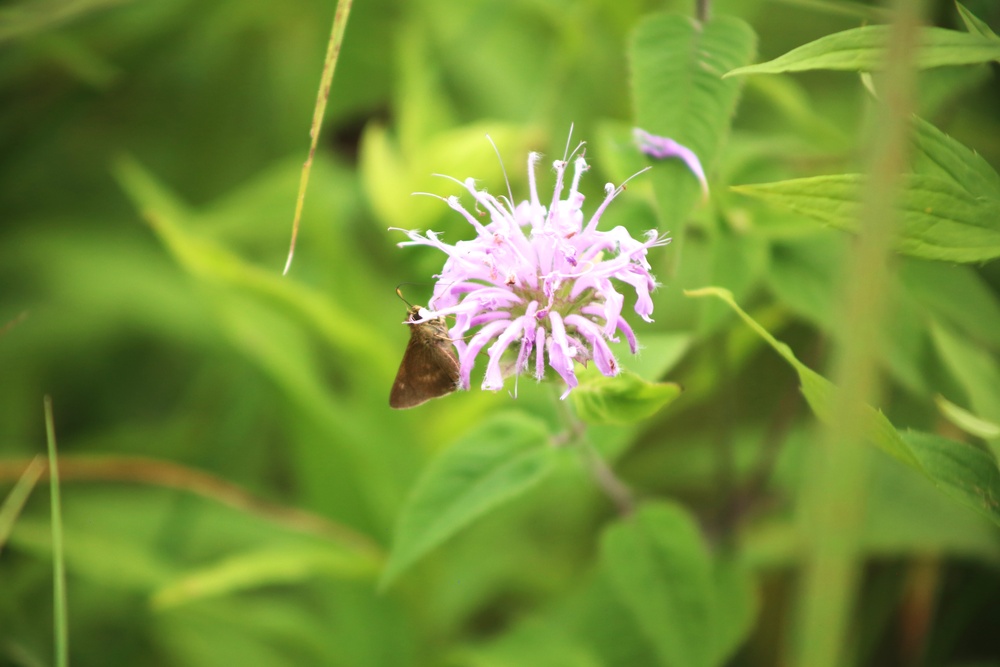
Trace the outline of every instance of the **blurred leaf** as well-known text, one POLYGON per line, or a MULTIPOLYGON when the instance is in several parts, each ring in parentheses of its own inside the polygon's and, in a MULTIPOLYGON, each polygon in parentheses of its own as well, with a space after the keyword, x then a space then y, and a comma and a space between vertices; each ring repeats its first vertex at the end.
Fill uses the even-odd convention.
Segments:
MULTIPOLYGON (((718 17, 702 25, 687 16, 665 13, 650 15, 641 21, 633 34, 629 49, 636 125, 653 134, 670 138, 693 151, 698 157, 707 174, 711 172, 728 133, 740 90, 739 82, 721 80, 725 72, 751 61, 755 53, 756 38, 752 29, 741 20, 731 17, 718 17)), ((683 223, 702 195, 698 181, 679 160, 668 160, 656 164, 651 175, 663 229, 679 234, 683 223)))
POLYGON ((656 648, 662 664, 669 667, 704 667, 721 664, 744 637, 750 626, 753 616, 752 592, 745 571, 726 566, 716 569, 697 526, 688 513, 675 504, 658 503, 645 505, 634 515, 611 526, 603 535, 601 550, 602 566, 608 574, 617 594, 647 638, 656 648))
POLYGON ((635 355, 620 355, 622 369, 630 371, 643 379, 651 382, 663 377, 681 360, 691 346, 692 337, 687 333, 664 333, 651 332, 643 334, 639 341, 640 347, 639 352, 635 355))
POLYGON ((935 402, 940 412, 953 424, 969 434, 978 437, 988 439, 1000 437, 1000 425, 978 417, 970 412, 953 403, 939 394, 935 398, 935 402))
POLYGON ((469 177, 502 189, 503 170, 487 137, 491 137, 504 159, 511 165, 509 173, 516 182, 524 178, 528 146, 536 136, 536 131, 519 125, 489 120, 453 128, 429 137, 423 137, 420 146, 399 145, 384 126, 374 123, 367 125, 361 142, 360 167, 363 186, 374 213, 383 225, 408 229, 425 229, 443 216, 455 215, 437 196, 468 195, 462 187, 441 175, 463 181, 469 177))
POLYGON ((428 466, 400 513, 394 535, 393 546, 380 580, 380 587, 385 588, 417 560, 474 520, 499 505, 520 495, 544 479, 551 470, 557 450, 548 444, 548 431, 541 421, 524 413, 512 412, 489 419, 465 435, 428 466))
MULTIPOLYGON (((121 159, 116 166, 116 173, 122 186, 178 262, 195 277, 206 282, 245 289, 258 297, 279 300, 299 312, 323 334, 329 343, 342 351, 371 359, 373 363, 387 362, 382 352, 388 345, 360 319, 339 310, 334 302, 303 285, 282 277, 278 271, 269 272, 247 263, 224 247, 207 238, 197 236, 183 226, 183 222, 191 216, 184 205, 176 200, 153 176, 132 159, 121 159)), ((385 370, 386 377, 393 373, 389 365, 385 370)))
MULTIPOLYGON (((879 25, 861 27, 828 35, 799 47, 771 61, 734 69, 726 73, 726 77, 754 74, 768 74, 822 69, 852 71, 872 71, 880 68, 884 61, 884 47, 888 40, 889 26, 879 25)), ((1000 59, 1000 42, 977 35, 933 27, 921 28, 920 48, 915 59, 915 66, 922 68, 981 63, 1000 59)))
MULTIPOLYGON (((113 535, 103 533, 101 525, 96 532, 92 526, 76 525, 75 521, 67 520, 64 527, 65 557, 67 572, 74 576, 89 580, 113 589, 136 591, 146 593, 168 580, 174 569, 163 554, 155 554, 130 535, 113 535)), ((52 549, 51 530, 47 521, 21 519, 11 537, 11 544, 50 559, 52 549)))
MULTIPOLYGON (((861 544, 863 552, 873 558, 890 559, 911 557, 915 554, 926 554, 934 557, 955 556, 991 564, 1000 562, 1000 543, 996 538, 996 524, 982 514, 968 511, 963 504, 942 501, 941 493, 927 477, 915 474, 888 457, 876 456, 871 459, 872 467, 861 544)), ((801 557, 801 527, 796 525, 795 517, 783 513, 760 516, 748 525, 742 541, 744 560, 756 570, 795 567, 801 557)), ((815 428, 802 427, 795 430, 783 449, 772 487, 777 494, 792 493, 801 483, 799 461, 814 445, 817 436, 815 428)))
POLYGON ((40 476, 45 469, 45 465, 41 456, 36 456, 24 470, 0 507, 0 551, 1 553, 25 504, 40 476))
MULTIPOLYGON (((933 436, 912 432, 902 437, 881 412, 865 404, 863 408, 866 423, 862 431, 866 439, 898 460, 923 473, 943 492, 992 519, 995 523, 1000 523, 1000 471, 995 457, 987 450, 933 436)), ((687 296, 698 297, 713 296, 724 301, 781 356, 790 364, 799 376, 803 393, 813 412, 821 421, 829 422, 837 387, 799 361, 789 347, 775 338, 741 309, 726 290, 710 287, 686 292, 687 296)))
POLYGON ((797 314, 818 326, 828 330, 833 329, 836 295, 831 287, 836 279, 843 254, 843 238, 836 238, 834 231, 823 230, 816 236, 772 244, 771 268, 767 277, 767 283, 773 293, 797 314))
POLYGON ((125 0, 51 0, 47 2, 22 0, 21 2, 0 8, 0 44, 11 39, 38 32, 78 18, 92 12, 128 2, 125 0))
POLYGON ((915 129, 914 138, 916 149, 914 172, 951 181, 976 197, 1000 198, 1000 176, 980 155, 944 133, 929 123, 919 118, 914 117, 915 129))
POLYGON ((956 6, 961 17, 969 33, 976 34, 985 37, 1000 41, 1000 39, 986 23, 977 17, 971 12, 960 2, 955 2, 956 6))
POLYGON ((624 425, 649 418, 678 397, 681 392, 681 387, 674 383, 649 382, 628 371, 622 371, 618 376, 608 377, 596 372, 582 376, 580 385, 569 395, 577 414, 586 423, 607 425, 611 424, 624 425))
POLYGON ((713 658, 713 664, 727 664, 727 660, 745 640, 755 626, 760 608, 750 569, 743 563, 735 560, 717 559, 713 571, 716 604, 715 609, 716 640, 713 644, 717 651, 713 658))
POLYGON ((945 326, 938 323, 932 323, 930 328, 931 336, 943 362, 967 394, 972 409, 983 418, 1000 424, 1000 369, 994 356, 973 343, 955 334, 945 326))
MULTIPOLYGON (((897 243, 898 252, 926 259, 962 262, 982 261, 1000 256, 1000 200, 973 196, 963 189, 944 179, 917 175, 906 175, 903 179, 901 198, 902 225, 897 243)), ((733 186, 734 191, 779 205, 843 230, 856 231, 862 178, 858 173, 797 179, 761 184, 733 186)))
POLYGON ((903 438, 931 476, 936 486, 949 496, 992 517, 995 522, 1000 523, 1000 472, 997 467, 997 461, 992 452, 981 444, 955 441, 933 434, 914 431, 907 431, 902 434, 903 438))
POLYGON ((564 633, 548 624, 537 623, 524 623, 512 631, 507 632, 489 645, 459 649, 450 656, 449 665, 459 665, 473 667, 605 667, 603 663, 575 638, 564 633))
POLYGON ((899 263, 899 275, 907 291, 934 317, 979 343, 1000 350, 1000 301, 992 289, 972 267, 920 260, 906 260, 899 263))
POLYGON ((186 573, 158 588, 152 595, 152 607, 161 610, 179 606, 210 597, 229 595, 241 591, 276 584, 299 583, 318 576, 349 579, 372 576, 376 572, 371 559, 335 548, 300 547, 291 549, 266 549, 227 557, 215 565, 186 573))
POLYGON ((367 582, 332 582, 320 580, 313 583, 307 596, 296 598, 281 590, 265 590, 252 595, 205 599, 195 604, 164 610, 154 616, 156 645, 162 645, 167 656, 165 664, 204 667, 232 664, 256 667, 286 667, 290 665, 319 665, 341 667, 407 666, 415 664, 412 631, 400 612, 399 603, 388 596, 379 596, 367 582))

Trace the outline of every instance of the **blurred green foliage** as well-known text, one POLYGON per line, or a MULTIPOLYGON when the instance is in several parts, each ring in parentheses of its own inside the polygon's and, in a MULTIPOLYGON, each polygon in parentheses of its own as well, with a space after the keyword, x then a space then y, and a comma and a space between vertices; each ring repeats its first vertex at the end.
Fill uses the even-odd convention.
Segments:
MULTIPOLYGON (((728 187, 861 172, 869 95, 855 73, 821 71, 730 79, 723 103, 674 113, 702 91, 697 78, 677 83, 677 107, 632 89, 630 63, 659 31, 639 22, 661 10, 689 20, 694 2, 356 0, 349 18, 290 277, 280 276, 334 3, 313 1, 19 0, 0 8, 0 295, 0 393, 0 498, 7 498, 28 460, 45 448, 42 395, 52 395, 61 456, 71 665, 417 665, 778 665, 791 641, 803 519, 796 504, 806 458, 822 428, 799 395, 799 375, 721 301, 685 298, 683 290, 719 285, 817 372, 844 332, 836 310, 851 236, 728 187), (632 322, 644 349, 635 357, 616 347, 634 396, 653 396, 623 426, 607 396, 581 395, 591 443, 644 502, 631 520, 620 520, 579 459, 556 448, 521 469, 524 430, 558 440, 565 426, 550 387, 521 381, 516 398, 473 388, 409 411, 389 411, 387 394, 407 337, 397 283, 411 302, 424 303, 441 255, 396 245, 404 236, 388 227, 432 229, 455 241, 469 226, 438 200, 410 193, 459 194, 441 173, 503 189, 504 172, 484 135, 493 137, 517 200, 526 192, 526 151, 561 156, 571 122, 594 170, 581 185, 595 207, 604 182, 620 183, 645 165, 628 134, 637 121, 676 125, 707 151, 712 200, 701 206, 672 164, 657 164, 610 207, 601 226, 670 231, 675 243, 655 250, 655 325, 632 322), (425 486, 435 475, 453 485, 451 514, 436 517, 425 486), (723 113, 739 99, 733 124, 691 122, 723 113), (506 487, 475 487, 497 469, 506 487), (453 458, 464 451, 479 452, 479 468, 453 458), (388 561, 395 581, 378 589, 388 561), (392 551, 397 521, 405 552, 392 551)), ((875 451, 860 542, 866 560, 847 650, 853 665, 1000 665, 1000 543, 996 524, 936 490, 931 480, 875 451)), ((878 406, 893 437, 948 458, 950 437, 994 467, 1000 442, 986 426, 1000 424, 1000 263, 938 263, 919 257, 896 257, 879 367, 886 381, 878 406)), ((0 552, 0 666, 53 663, 52 550, 47 496, 37 485, 0 552)), ((770 60, 819 37, 887 18, 876 5, 842 0, 717 0, 711 10, 722 22, 707 35, 749 59, 755 31, 758 61, 770 60)), ((925 142, 947 135, 980 155, 962 160, 980 175, 1000 165, 1000 89, 996 62, 921 71, 916 105, 925 142)), ((966 30, 954 3, 929 4, 927 22, 953 30, 966 30)), ((968 12, 1000 31, 1000 7, 992 0, 968 0, 968 12)))

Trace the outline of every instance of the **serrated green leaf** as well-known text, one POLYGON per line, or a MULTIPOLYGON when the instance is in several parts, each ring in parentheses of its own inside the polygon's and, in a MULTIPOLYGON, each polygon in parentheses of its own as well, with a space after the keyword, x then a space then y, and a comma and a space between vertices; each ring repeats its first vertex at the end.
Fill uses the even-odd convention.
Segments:
MULTIPOLYGON (((944 493, 1000 523, 1000 478, 996 459, 989 450, 964 443, 957 443, 935 436, 930 441, 919 433, 913 438, 901 435, 883 414, 866 404, 862 409, 865 422, 861 430, 864 438, 898 460, 921 472, 944 493)), ((727 290, 713 287, 685 292, 688 296, 697 297, 711 296, 723 300, 755 331, 790 364, 799 376, 803 393, 815 415, 822 421, 829 423, 837 387, 823 377, 800 362, 788 346, 775 338, 740 308, 727 290)))
POLYGON ((656 650, 662 664, 668 667, 708 667, 722 664, 742 641, 752 626, 756 608, 752 583, 746 569, 733 562, 714 562, 697 525, 689 513, 677 505, 657 503, 643 506, 636 514, 611 526, 602 537, 601 546, 602 569, 606 573, 619 600, 630 611, 639 628, 656 650))
POLYGON ((933 434, 913 431, 903 433, 903 439, 915 454, 938 488, 955 499, 977 509, 1000 524, 1000 474, 994 454, 984 446, 973 442, 958 442, 933 434))
POLYGON ((948 180, 964 189, 973 196, 982 197, 1000 198, 1000 176, 980 155, 920 118, 914 118, 914 142, 916 148, 913 167, 915 172, 948 180))
MULTIPOLYGON (((869 71, 879 69, 883 63, 890 27, 883 25, 856 28, 828 35, 799 47, 773 60, 732 70, 724 76, 729 77, 751 74, 767 74, 816 70, 869 71)), ((979 35, 926 26, 920 33, 920 48, 915 58, 915 65, 920 69, 954 65, 976 64, 1000 59, 1000 42, 979 35)))
POLYGON ((614 425, 624 425, 647 419, 677 398, 681 392, 680 386, 674 383, 649 382, 628 371, 623 371, 617 376, 611 377, 595 374, 581 379, 581 383, 570 395, 573 404, 578 416, 589 424, 614 425))
MULTIPOLYGON (((733 17, 719 17, 701 25, 687 16, 663 13, 647 16, 634 31, 629 48, 636 125, 653 134, 668 137, 692 150, 698 157, 706 172, 710 171, 728 132, 740 89, 736 81, 722 81, 722 73, 751 61, 755 53, 756 37, 749 25, 733 17)), ((660 215, 665 229, 680 230, 681 225, 702 195, 698 181, 681 162, 669 160, 655 165, 652 175, 660 215)))
POLYGON ((481 515, 523 493, 546 477, 551 470, 557 450, 548 445, 548 432, 543 422, 522 413, 511 413, 497 416, 483 423, 444 452, 428 467, 402 510, 394 534, 393 546, 380 580, 380 587, 386 587, 416 561, 481 515))
MULTIPOLYGON (((950 181, 939 178, 910 174, 904 177, 900 199, 902 222, 897 241, 897 250, 904 254, 925 259, 961 262, 977 262, 1000 257, 1000 200, 975 197, 950 181)), ((862 176, 857 174, 842 174, 732 187, 735 191, 779 205, 843 230, 855 231, 859 212, 862 176)))
POLYGON ((986 23, 974 15, 961 2, 956 2, 958 11, 969 32, 975 34, 1000 41, 1000 39, 986 23))

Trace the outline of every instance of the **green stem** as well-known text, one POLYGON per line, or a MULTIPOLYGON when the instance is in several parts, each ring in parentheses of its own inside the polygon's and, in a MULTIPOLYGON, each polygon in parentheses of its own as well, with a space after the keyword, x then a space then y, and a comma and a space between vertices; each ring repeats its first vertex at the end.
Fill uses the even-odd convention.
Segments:
POLYGON ((57 667, 68 667, 68 631, 65 568, 60 490, 54 423, 51 397, 45 395, 44 408, 49 461, 50 481, 51 516, 54 581, 55 642, 57 667))
POLYGON ((696 0, 696 17, 699 22, 704 23, 709 20, 711 0, 696 0))
POLYGON ((575 415, 564 400, 560 400, 556 395, 555 402, 559 413, 567 427, 567 432, 555 444, 575 446, 585 466, 598 486, 610 499, 621 516, 629 516, 634 512, 635 506, 634 495, 627 485, 617 476, 601 455, 588 436, 586 424, 575 415))
POLYGON ((830 427, 813 452, 801 491, 800 518, 806 559, 799 589, 799 624, 794 643, 792 664, 813 667, 837 667, 849 662, 849 631, 864 557, 862 537, 870 467, 869 452, 862 443, 863 403, 877 401, 879 385, 876 366, 883 317, 888 299, 889 257, 899 211, 895 208, 905 157, 915 78, 912 62, 917 46, 921 3, 910 0, 893 0, 894 18, 879 88, 880 96, 868 137, 867 178, 859 220, 860 235, 845 268, 843 302, 838 322, 845 323, 834 365, 834 381, 839 387, 830 427))

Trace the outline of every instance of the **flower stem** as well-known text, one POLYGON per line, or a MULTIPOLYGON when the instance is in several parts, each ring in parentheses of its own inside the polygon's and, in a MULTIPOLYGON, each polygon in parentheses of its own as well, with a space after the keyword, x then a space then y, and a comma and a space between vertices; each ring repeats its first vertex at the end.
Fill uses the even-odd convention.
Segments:
POLYGON ((553 443, 560 446, 568 445, 575 446, 597 486, 608 496, 621 516, 626 517, 631 515, 635 508, 635 498, 631 490, 615 473, 601 455, 588 436, 586 424, 575 415, 564 400, 555 397, 555 402, 559 413, 568 430, 553 443))
POLYGON ((588 437, 584 436, 580 443, 584 458, 594 480, 614 504, 619 514, 624 517, 630 516, 634 512, 635 506, 634 495, 627 485, 616 475, 611 467, 606 463, 588 437))
POLYGON ((709 17, 711 0, 696 0, 696 17, 699 22, 704 23, 708 21, 709 17))

